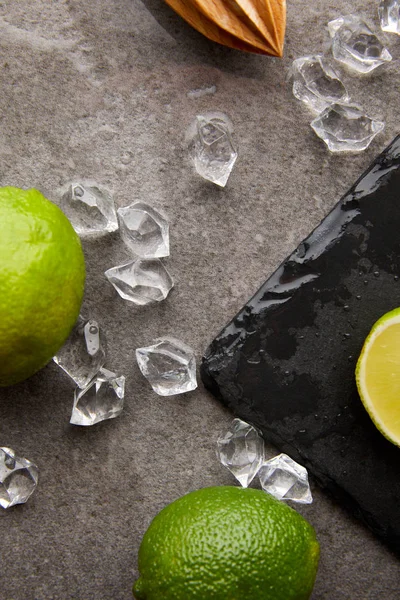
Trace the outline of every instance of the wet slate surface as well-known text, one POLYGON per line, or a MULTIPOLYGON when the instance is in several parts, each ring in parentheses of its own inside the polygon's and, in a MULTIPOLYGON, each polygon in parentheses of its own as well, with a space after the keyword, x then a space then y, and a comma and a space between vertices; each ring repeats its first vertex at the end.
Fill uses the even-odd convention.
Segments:
POLYGON ((203 358, 202 375, 205 385, 237 415, 261 428, 266 439, 307 467, 319 484, 360 518, 396 552, 400 554, 400 449, 388 442, 375 428, 364 409, 357 393, 354 375, 355 365, 365 338, 374 322, 384 313, 400 305, 400 135, 374 162, 322 222, 276 271, 210 345, 203 358))

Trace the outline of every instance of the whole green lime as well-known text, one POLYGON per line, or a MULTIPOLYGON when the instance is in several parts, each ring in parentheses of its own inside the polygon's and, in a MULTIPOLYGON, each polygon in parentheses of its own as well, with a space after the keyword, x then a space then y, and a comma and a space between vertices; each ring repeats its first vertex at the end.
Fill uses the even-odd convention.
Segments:
POLYGON ((221 486, 205 488, 188 494, 164 508, 153 520, 144 536, 139 551, 139 564, 140 578, 134 583, 133 594, 139 600, 308 600, 312 591, 319 561, 319 547, 313 527, 298 513, 280 501, 260 490, 221 486))
POLYGON ((85 266, 80 240, 69 221, 60 209, 35 189, 24 190, 13 187, 2 187, 0 191, 0 386, 7 386, 22 381, 43 367, 60 348, 68 336, 78 316, 84 292, 85 266))

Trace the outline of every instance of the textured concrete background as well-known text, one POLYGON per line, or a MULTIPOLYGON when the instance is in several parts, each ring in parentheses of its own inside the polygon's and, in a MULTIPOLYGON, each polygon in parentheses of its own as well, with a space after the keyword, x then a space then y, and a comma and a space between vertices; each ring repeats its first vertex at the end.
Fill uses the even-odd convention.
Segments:
MULTIPOLYGON (((363 80, 344 74, 351 95, 374 116, 385 118, 388 126, 367 152, 353 156, 331 156, 309 127, 310 113, 293 99, 285 79, 291 59, 328 48, 327 20, 356 11, 377 27, 376 1, 289 0, 285 60, 247 55, 215 45, 194 32, 160 0, 17 0, 0 1, 0 184, 37 187, 57 203, 63 187, 73 179, 90 178, 112 190, 119 207, 140 199, 162 208, 171 222, 172 252, 167 264, 177 283, 168 300, 155 307, 139 309, 123 301, 104 278, 103 271, 129 257, 116 236, 84 243, 88 272, 85 308, 107 331, 109 351, 107 366, 127 375, 126 410, 120 418, 87 429, 68 425, 74 390, 69 380, 53 363, 25 383, 0 391, 0 442, 36 462, 40 468, 40 486, 27 504, 0 513, 0 600, 125 600, 131 598, 139 542, 151 519, 166 504, 188 491, 204 486, 235 483, 215 458, 215 440, 232 416, 201 388, 186 396, 167 399, 156 396, 139 373, 133 351, 159 335, 172 334, 193 346, 199 358, 208 343, 282 260, 321 219, 380 150, 399 132, 400 63, 396 61, 363 80), (183 144, 184 132, 196 113, 208 110, 224 110, 234 122, 241 155, 225 191, 199 180, 190 167, 183 144), (215 94, 198 95, 193 90, 215 87, 215 94)), ((361 525, 314 487, 315 503, 299 509, 315 527, 323 550, 313 600, 396 600, 400 595, 399 561, 361 525)), ((395 58, 400 55, 400 40, 394 36, 386 39, 395 58)))

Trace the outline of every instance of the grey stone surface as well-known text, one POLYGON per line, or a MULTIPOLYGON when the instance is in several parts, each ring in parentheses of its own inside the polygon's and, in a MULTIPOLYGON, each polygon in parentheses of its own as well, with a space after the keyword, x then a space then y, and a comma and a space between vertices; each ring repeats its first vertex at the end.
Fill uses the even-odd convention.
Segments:
MULTIPOLYGON (((284 60, 248 55, 213 44, 189 28, 160 0, 59 0, 0 1, 0 184, 37 187, 57 203, 69 182, 87 178, 113 190, 118 208, 141 199, 168 214, 171 226, 171 256, 166 263, 177 284, 166 301, 156 306, 139 308, 123 301, 102 275, 105 270, 130 258, 117 234, 84 243, 88 274, 84 307, 107 331, 109 355, 106 367, 127 375, 125 410, 120 418, 85 429, 68 425, 74 394, 69 378, 53 364, 20 385, 0 390, 0 442, 37 463, 41 471, 38 489, 26 505, 0 512, 0 599, 5 600, 123 600, 131 598, 131 585, 137 574, 136 557, 141 538, 150 521, 163 506, 188 491, 208 485, 235 484, 234 478, 216 461, 215 441, 232 416, 201 388, 182 397, 164 398, 155 395, 135 364, 134 350, 159 336, 172 335, 193 346, 199 359, 207 344, 292 249, 314 227, 379 151, 399 132, 400 42, 396 36, 386 37, 394 62, 364 79, 342 73, 350 94, 376 118, 384 118, 388 126, 364 154, 333 157, 308 126, 312 115, 293 98, 284 77, 293 58, 328 49, 327 22, 343 13, 360 12, 372 26, 378 27, 376 2, 341 0, 290 0, 284 60), (240 155, 227 187, 222 191, 198 178, 187 159, 183 143, 185 130, 198 111, 225 111, 234 122, 240 155)), ((297 508, 315 526, 321 545, 321 564, 312 600, 398 600, 400 585, 400 562, 379 541, 313 486, 314 504, 297 508)))

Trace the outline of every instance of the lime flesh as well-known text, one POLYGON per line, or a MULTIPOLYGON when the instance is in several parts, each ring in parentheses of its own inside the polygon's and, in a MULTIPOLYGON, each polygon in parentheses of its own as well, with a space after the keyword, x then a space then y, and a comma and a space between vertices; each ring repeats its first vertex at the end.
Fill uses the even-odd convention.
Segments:
POLYGON ((400 446, 400 308, 396 308, 383 316, 375 323, 366 339, 356 366, 356 379, 359 395, 372 420, 381 433, 394 444, 400 446))

